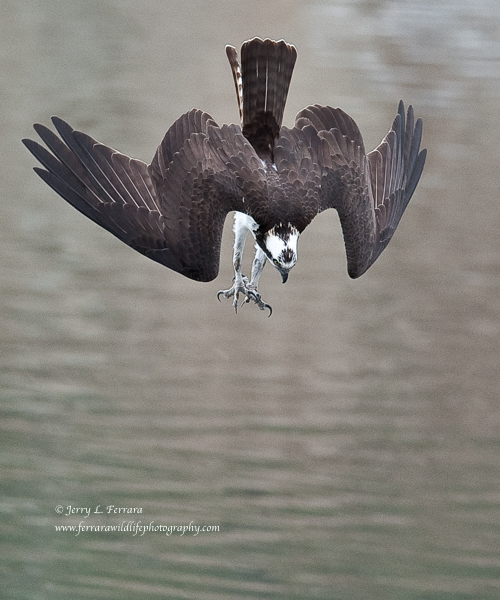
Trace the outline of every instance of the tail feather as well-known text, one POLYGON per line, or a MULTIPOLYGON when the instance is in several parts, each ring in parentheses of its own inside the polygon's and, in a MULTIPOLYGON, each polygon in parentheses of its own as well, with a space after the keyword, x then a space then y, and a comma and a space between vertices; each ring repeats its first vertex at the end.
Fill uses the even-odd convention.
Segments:
POLYGON ((279 134, 283 118, 283 114, 291 78, 297 55, 295 47, 281 40, 277 42, 267 39, 255 38, 244 43, 241 49, 241 68, 234 47, 228 46, 226 50, 232 71, 237 93, 243 132, 260 156, 264 157, 272 154, 275 141, 279 134))
POLYGON ((231 68, 236 89, 236 91, 240 116, 241 121, 243 122, 243 110, 242 79, 241 70, 236 49, 234 46, 228 45, 226 47, 226 52, 231 68))

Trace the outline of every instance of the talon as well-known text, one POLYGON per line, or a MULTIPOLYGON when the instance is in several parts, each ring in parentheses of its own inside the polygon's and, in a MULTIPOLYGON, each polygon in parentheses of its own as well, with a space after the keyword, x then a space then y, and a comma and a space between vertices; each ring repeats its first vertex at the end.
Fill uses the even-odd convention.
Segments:
POLYGON ((269 312, 268 319, 272 314, 272 307, 268 304, 261 301, 258 304, 258 308, 259 306, 260 310, 269 310, 269 312))
POLYGON ((263 302, 260 295, 257 291, 255 286, 250 284, 247 277, 243 276, 237 283, 235 282, 231 288, 227 290, 220 290, 217 294, 218 301, 221 302, 221 297, 228 299, 234 297, 233 304, 232 302, 236 314, 239 307, 252 301, 258 306, 260 310, 269 310, 269 316, 271 316, 272 312, 271 306, 263 302), (239 296, 241 293, 244 297, 240 305, 238 304, 239 296))

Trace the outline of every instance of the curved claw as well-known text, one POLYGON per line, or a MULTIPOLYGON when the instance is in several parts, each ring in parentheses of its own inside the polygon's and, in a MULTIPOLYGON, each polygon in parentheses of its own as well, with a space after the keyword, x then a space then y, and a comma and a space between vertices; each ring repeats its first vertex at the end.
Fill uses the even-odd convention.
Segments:
POLYGON ((246 302, 247 301, 248 302, 251 300, 250 299, 257 303, 261 302, 260 301, 260 294, 257 293, 252 290, 248 289, 246 290, 247 296, 246 302))
POLYGON ((239 294, 243 294, 245 297, 240 306, 253 301, 258 306, 260 310, 269 310, 269 318, 272 314, 272 307, 266 303, 262 301, 261 296, 257 291, 248 287, 248 281, 246 277, 243 277, 243 285, 233 285, 233 287, 228 290, 220 290, 217 294, 218 301, 221 302, 221 296, 227 299, 234 296, 233 304, 236 314, 238 311, 238 300, 239 294))
POLYGON ((262 301, 261 296, 258 292, 248 289, 247 290, 247 295, 246 302, 250 302, 250 299, 254 301, 261 310, 269 310, 269 314, 268 317, 270 317, 272 313, 272 307, 268 304, 262 301))

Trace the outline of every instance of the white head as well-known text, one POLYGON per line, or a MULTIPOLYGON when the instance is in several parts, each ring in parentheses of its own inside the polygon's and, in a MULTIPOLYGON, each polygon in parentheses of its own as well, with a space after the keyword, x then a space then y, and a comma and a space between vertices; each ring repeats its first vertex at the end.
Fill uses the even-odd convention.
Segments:
POLYGON ((264 243, 267 257, 269 260, 281 274, 283 283, 287 281, 289 271, 295 264, 297 260, 297 244, 299 236, 298 230, 290 224, 285 225, 279 224, 268 231, 264 236, 264 243))

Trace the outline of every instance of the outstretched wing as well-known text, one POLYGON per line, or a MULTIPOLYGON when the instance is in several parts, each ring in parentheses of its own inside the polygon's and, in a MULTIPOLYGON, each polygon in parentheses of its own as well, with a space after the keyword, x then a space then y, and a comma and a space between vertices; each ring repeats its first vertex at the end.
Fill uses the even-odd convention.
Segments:
POLYGON ((297 114, 295 126, 308 135, 318 164, 321 170, 321 185, 319 209, 334 208, 338 211, 345 241, 349 276, 356 278, 363 274, 375 261, 388 244, 418 183, 426 159, 426 150, 419 151, 422 132, 422 120, 414 120, 413 108, 409 106, 406 119, 402 100, 391 129, 377 148, 366 156, 361 135, 355 121, 341 110, 317 105, 308 107, 297 114))
MULTIPOLYGON (((224 219, 230 210, 245 210, 243 195, 248 183, 236 180, 236 169, 240 162, 259 160, 237 126, 219 128, 209 115, 198 110, 193 110, 178 119, 168 131, 159 147, 151 165, 122 154, 73 129, 59 118, 53 117, 52 121, 61 138, 42 125, 33 126, 51 152, 33 140, 22 141, 46 169, 34 167, 39 176, 60 195, 82 213, 142 254, 190 278, 201 281, 210 281, 218 275, 220 248, 224 219)), ((254 178, 258 186, 259 176, 254 174, 254 178)))

